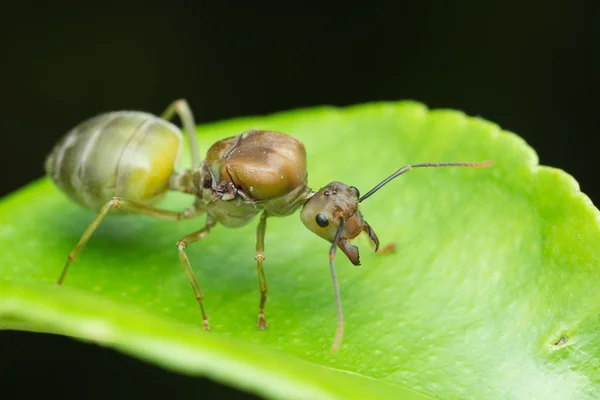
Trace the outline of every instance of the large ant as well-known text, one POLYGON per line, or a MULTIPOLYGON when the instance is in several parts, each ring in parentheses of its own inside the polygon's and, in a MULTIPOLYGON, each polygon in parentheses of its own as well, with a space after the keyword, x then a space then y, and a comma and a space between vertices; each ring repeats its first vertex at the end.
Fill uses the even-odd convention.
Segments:
POLYGON ((379 241, 373 229, 364 219, 359 209, 360 204, 393 179, 415 168, 456 166, 469 167, 487 167, 494 161, 418 163, 402 167, 362 196, 357 188, 335 180, 315 193, 308 187, 305 146, 295 138, 275 131, 253 130, 218 141, 209 148, 204 161, 200 161, 193 115, 186 101, 182 99, 172 103, 160 117, 145 112, 125 111, 104 113, 81 123, 72 130, 56 145, 45 164, 47 174, 71 199, 98 213, 69 256, 57 284, 63 283, 70 265, 76 260, 91 236, 107 214, 115 209, 143 214, 170 221, 188 220, 206 213, 206 223, 204 227, 181 238, 177 243, 179 258, 201 309, 204 329, 209 330, 209 320, 203 304, 204 295, 195 277, 185 250, 188 244, 202 240, 218 223, 231 228, 245 226, 260 212, 255 256, 260 287, 260 298, 257 327, 263 331, 267 326, 264 311, 267 294, 267 286, 263 267, 266 218, 288 216, 301 207, 301 220, 307 228, 332 244, 328 255, 335 293, 338 323, 332 351, 338 350, 343 334, 343 320, 339 290, 334 267, 334 260, 338 246, 354 265, 359 265, 359 250, 349 242, 364 231, 378 250, 379 241), (175 212, 151 206, 169 190, 192 194, 195 202, 183 211, 175 212), (182 146, 182 135, 180 129, 168 121, 177 113, 185 130, 191 153, 192 168, 177 172, 175 168, 182 146))

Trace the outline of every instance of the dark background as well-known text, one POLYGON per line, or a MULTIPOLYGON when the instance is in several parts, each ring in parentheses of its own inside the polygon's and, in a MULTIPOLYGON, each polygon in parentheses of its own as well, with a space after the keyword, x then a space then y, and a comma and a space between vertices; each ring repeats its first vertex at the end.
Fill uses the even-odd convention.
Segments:
MULTIPOLYGON (((0 13, 0 172, 0 196, 10 192, 43 175, 43 160, 56 140, 77 123, 102 111, 134 108, 159 114, 174 98, 187 97, 199 122, 322 104, 345 105, 378 100, 415 99, 433 108, 452 107, 488 119, 521 136, 538 151, 541 163, 563 169, 575 176, 584 190, 597 205, 600 195, 595 162, 599 142, 596 126, 600 68, 598 14, 592 1, 474 1, 366 2, 362 7, 322 5, 313 8, 298 2, 259 3, 247 1, 185 2, 179 1, 139 4, 82 2, 64 5, 55 2, 1 6, 0 13)), ((84 392, 89 395, 166 394, 179 398, 198 397, 211 393, 248 398, 243 394, 204 380, 168 373, 112 351, 58 337, 0 331, 0 345, 2 386, 8 381, 21 389, 75 396, 84 392)))

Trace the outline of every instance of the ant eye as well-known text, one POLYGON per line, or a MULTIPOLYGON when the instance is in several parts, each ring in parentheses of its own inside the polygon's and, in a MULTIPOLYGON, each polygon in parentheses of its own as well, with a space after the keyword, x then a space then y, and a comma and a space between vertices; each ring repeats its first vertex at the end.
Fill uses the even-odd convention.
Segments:
POLYGON ((350 186, 350 188, 355 194, 358 199, 360 197, 360 193, 358 189, 355 187, 354 186, 350 186))
POLYGON ((317 225, 323 228, 328 226, 329 224, 329 223, 326 217, 322 214, 317 214, 316 217, 316 221, 317 225))

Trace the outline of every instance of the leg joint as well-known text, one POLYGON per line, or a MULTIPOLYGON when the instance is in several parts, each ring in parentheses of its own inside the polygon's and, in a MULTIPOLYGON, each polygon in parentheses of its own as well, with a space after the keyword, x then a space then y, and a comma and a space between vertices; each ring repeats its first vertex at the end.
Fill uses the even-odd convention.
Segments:
POLYGON ((122 204, 122 202, 121 198, 115 197, 113 197, 112 200, 112 204, 114 208, 120 208, 122 204))

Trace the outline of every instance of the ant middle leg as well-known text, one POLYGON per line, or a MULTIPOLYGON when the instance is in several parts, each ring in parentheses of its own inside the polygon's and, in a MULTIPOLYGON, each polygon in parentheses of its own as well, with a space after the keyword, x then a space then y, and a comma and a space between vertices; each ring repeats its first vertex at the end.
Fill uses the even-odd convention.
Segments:
POLYGON ((179 257, 185 273, 194 291, 196 299, 201 309, 203 320, 203 326, 205 330, 210 330, 208 319, 203 303, 204 299, 204 294, 192 270, 190 262, 185 251, 187 245, 201 240, 205 238, 213 227, 217 224, 209 215, 205 227, 184 237, 176 243, 178 249, 179 257))

